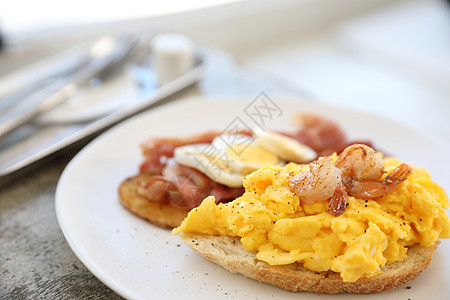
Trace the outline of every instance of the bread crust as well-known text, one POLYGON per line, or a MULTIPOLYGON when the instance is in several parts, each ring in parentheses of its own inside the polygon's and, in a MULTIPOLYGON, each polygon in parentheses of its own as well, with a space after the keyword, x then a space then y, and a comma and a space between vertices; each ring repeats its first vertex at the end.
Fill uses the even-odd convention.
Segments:
POLYGON ((302 291, 333 294, 338 293, 373 293, 397 287, 414 279, 429 265, 439 242, 433 246, 425 248, 417 245, 409 248, 405 260, 387 265, 381 268, 381 273, 371 278, 362 278, 354 282, 344 282, 338 273, 331 271, 316 273, 303 268, 301 264, 296 263, 287 265, 271 266, 265 262, 258 260, 255 253, 248 252, 242 245, 238 237, 220 236, 212 236, 194 233, 181 233, 180 236, 186 244, 199 254, 230 271, 234 273, 239 273, 245 276, 262 282, 271 284, 292 292, 302 291))
POLYGON ((124 207, 126 208, 134 214, 142 218, 147 220, 153 224, 163 228, 173 228, 179 226, 189 212, 188 208, 177 207, 169 203, 164 203, 152 202, 145 198, 137 194, 137 182, 140 181, 146 182, 153 174, 144 172, 136 176, 130 177, 122 182, 119 187, 119 194, 120 200, 124 207))

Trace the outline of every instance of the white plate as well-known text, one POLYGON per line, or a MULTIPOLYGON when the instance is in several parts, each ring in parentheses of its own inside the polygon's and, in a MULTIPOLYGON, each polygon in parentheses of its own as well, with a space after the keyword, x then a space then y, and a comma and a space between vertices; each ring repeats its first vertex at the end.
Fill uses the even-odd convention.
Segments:
MULTIPOLYGON (((311 293, 296 294, 231 273, 202 258, 185 245, 178 236, 172 236, 170 231, 155 227, 131 214, 120 205, 117 191, 118 185, 125 178, 137 173, 141 157, 139 144, 149 136, 174 136, 182 134, 200 132, 211 129, 221 130, 232 124, 245 124, 250 127, 257 125, 258 118, 251 118, 245 112, 254 112, 257 107, 263 114, 263 101, 273 104, 265 95, 261 95, 254 103, 250 97, 230 100, 196 98, 164 106, 150 111, 125 122, 99 137, 82 150, 69 164, 61 177, 56 194, 56 212, 62 230, 70 246, 78 257, 95 276, 123 297, 135 299, 296 299, 316 299, 319 295, 311 293)), ((450 181, 450 164, 448 159, 449 147, 443 143, 405 126, 381 117, 359 113, 303 100, 271 98, 276 104, 270 119, 265 119, 267 127, 289 129, 289 117, 294 111, 313 110, 332 117, 342 125, 351 138, 368 139, 375 142, 375 146, 403 159, 428 168, 437 182, 448 188, 450 181)), ((394 299, 443 299, 450 295, 450 261, 446 255, 450 250, 450 243, 445 239, 439 247, 429 268, 418 278, 409 284, 394 290, 364 296, 370 299, 383 299, 387 297, 394 299)), ((356 295, 320 295, 320 299, 344 299, 361 297, 356 295)))
POLYGON ((143 93, 143 89, 138 82, 144 80, 142 76, 149 75, 145 78, 147 86, 151 86, 153 90, 157 89, 154 78, 150 78, 151 73, 150 68, 134 65, 124 66, 123 71, 108 77, 106 81, 84 87, 77 94, 48 112, 39 116, 36 120, 41 124, 67 124, 88 122, 97 119, 123 107, 133 101, 135 101, 141 97, 143 93), (138 75, 139 70, 142 70, 138 75))

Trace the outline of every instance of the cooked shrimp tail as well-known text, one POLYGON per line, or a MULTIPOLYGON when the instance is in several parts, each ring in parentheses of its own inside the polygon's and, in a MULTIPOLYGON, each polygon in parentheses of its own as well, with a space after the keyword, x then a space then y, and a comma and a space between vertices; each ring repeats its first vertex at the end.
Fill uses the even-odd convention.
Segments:
POLYGON ((374 199, 379 198, 384 196, 396 188, 400 184, 404 181, 412 174, 414 170, 412 166, 405 163, 403 163, 395 169, 386 176, 384 180, 355 180, 349 181, 346 185, 348 191, 351 196, 362 199, 374 199))
POLYGON ((396 186, 407 179, 413 172, 414 168, 411 164, 403 163, 400 165, 387 175, 384 180, 385 183, 390 186, 396 186))
POLYGON ((347 203, 348 194, 346 189, 342 183, 340 183, 336 189, 332 197, 330 198, 329 203, 329 208, 328 213, 329 213, 334 216, 338 216, 344 213, 345 209, 346 209, 347 203))

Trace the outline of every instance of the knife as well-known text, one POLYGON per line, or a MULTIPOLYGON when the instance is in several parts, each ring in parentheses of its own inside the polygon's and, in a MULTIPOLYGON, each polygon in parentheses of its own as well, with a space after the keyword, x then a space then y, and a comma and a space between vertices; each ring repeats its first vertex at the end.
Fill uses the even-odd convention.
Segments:
POLYGON ((51 83, 38 89, 24 100, 17 108, 9 111, 0 117, 0 139, 25 124, 31 121, 37 116, 53 108, 62 103, 77 93, 80 89, 88 84, 93 79, 105 76, 121 66, 127 59, 132 51, 138 43, 139 37, 134 35, 126 34, 119 34, 115 36, 107 36, 100 39, 90 47, 90 62, 84 67, 65 78, 58 79, 51 83))

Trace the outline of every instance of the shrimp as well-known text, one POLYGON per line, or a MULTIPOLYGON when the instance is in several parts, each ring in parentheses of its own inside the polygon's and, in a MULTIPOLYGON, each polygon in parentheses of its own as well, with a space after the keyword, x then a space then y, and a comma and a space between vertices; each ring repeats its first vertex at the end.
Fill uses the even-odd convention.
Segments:
POLYGON ((380 179, 384 173, 384 160, 378 155, 374 149, 362 144, 355 144, 346 148, 338 157, 334 165, 341 170, 343 183, 350 196, 362 199, 376 199, 384 196, 398 186, 402 182, 406 180, 408 176, 413 173, 413 167, 405 162, 395 169, 382 180, 380 179))
POLYGON ((329 213, 334 216, 338 216, 344 213, 344 212, 346 208, 348 196, 348 193, 341 181, 335 190, 333 196, 330 198, 329 203, 329 208, 328 213, 329 213))
POLYGON ((344 180, 349 178, 359 180, 378 180, 384 173, 384 160, 377 154, 375 150, 370 147, 363 144, 353 144, 344 149, 335 162, 335 166, 341 170, 344 180))
POLYGON ((309 204, 321 201, 324 201, 332 197, 341 182, 341 171, 333 165, 332 157, 320 157, 319 159, 309 164, 310 169, 302 172, 290 179, 289 184, 291 191, 297 194, 302 202, 309 204))
POLYGON ((396 188, 400 184, 407 179, 407 177, 413 173, 414 169, 412 166, 406 163, 402 163, 402 164, 392 171, 382 180, 351 180, 347 183, 346 187, 350 195, 357 198, 362 199, 374 199, 379 198, 384 196, 396 188))
POLYGON ((331 215, 338 216, 344 213, 347 203, 348 196, 352 196, 360 199, 374 199, 382 197, 393 190, 401 183, 407 179, 414 171, 413 166, 403 163, 391 172, 383 179, 384 169, 384 160, 371 148, 365 145, 359 144, 355 144, 346 148, 338 157, 334 165, 331 157, 319 157, 316 161, 309 163, 309 169, 298 174, 289 180, 289 186, 291 191, 297 194, 302 202, 308 204, 328 200, 329 212, 331 215))

